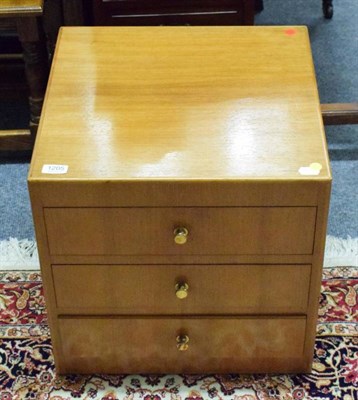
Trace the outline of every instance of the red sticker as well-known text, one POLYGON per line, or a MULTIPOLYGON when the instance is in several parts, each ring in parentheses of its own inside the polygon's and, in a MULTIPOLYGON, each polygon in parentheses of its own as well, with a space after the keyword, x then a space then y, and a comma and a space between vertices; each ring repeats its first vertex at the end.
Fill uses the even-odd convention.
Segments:
POLYGON ((284 33, 289 36, 295 35, 297 33, 296 29, 290 28, 289 29, 285 29, 284 33))

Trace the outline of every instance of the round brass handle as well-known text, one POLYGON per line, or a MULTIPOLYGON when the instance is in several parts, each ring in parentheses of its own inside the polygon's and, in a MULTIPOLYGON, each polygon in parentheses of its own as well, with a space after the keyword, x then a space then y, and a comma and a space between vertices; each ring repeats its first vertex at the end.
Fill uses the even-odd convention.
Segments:
POLYGON ((187 228, 183 227, 179 227, 174 229, 174 239, 175 243, 181 245, 186 243, 187 242, 187 238, 189 233, 187 228))
POLYGON ((189 337, 186 335, 180 335, 176 337, 177 347, 178 350, 180 351, 184 351, 188 350, 189 346, 189 337))
POLYGON ((177 283, 175 286, 175 293, 177 298, 180 299, 184 299, 188 296, 188 292, 189 286, 187 283, 177 283))

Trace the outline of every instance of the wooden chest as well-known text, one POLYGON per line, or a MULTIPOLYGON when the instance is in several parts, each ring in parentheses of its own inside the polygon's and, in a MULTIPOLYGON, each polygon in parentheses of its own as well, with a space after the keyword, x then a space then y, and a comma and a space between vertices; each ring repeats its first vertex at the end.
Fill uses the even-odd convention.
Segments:
POLYGON ((327 152, 307 31, 304 27, 160 27, 154 28, 62 28, 57 47, 29 177, 29 183, 57 373, 219 373, 242 372, 306 372, 310 370, 313 352, 331 179, 327 152))

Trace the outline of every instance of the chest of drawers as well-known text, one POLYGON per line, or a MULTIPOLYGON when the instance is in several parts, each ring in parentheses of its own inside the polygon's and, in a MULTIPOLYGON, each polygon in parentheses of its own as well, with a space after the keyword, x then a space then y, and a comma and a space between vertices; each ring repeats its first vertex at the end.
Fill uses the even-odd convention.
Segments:
POLYGON ((306 29, 301 27, 99 28, 63 28, 58 42, 29 176, 29 184, 57 373, 213 373, 248 372, 305 372, 311 369, 331 179, 314 74, 306 29))

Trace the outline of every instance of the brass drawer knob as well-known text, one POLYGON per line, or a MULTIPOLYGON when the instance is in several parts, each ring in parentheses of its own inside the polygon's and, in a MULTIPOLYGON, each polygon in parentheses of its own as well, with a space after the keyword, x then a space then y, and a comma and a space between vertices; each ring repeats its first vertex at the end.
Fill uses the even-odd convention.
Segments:
POLYGON ((184 351, 188 350, 189 346, 189 337, 186 335, 180 335, 176 337, 177 347, 178 350, 180 351, 184 351))
POLYGON ((175 243, 181 245, 186 243, 187 242, 187 238, 189 233, 187 228, 183 227, 179 227, 174 229, 174 239, 175 243))
POLYGON ((180 299, 184 299, 188 296, 188 292, 189 286, 187 283, 177 283, 175 286, 175 293, 177 298, 180 299))

